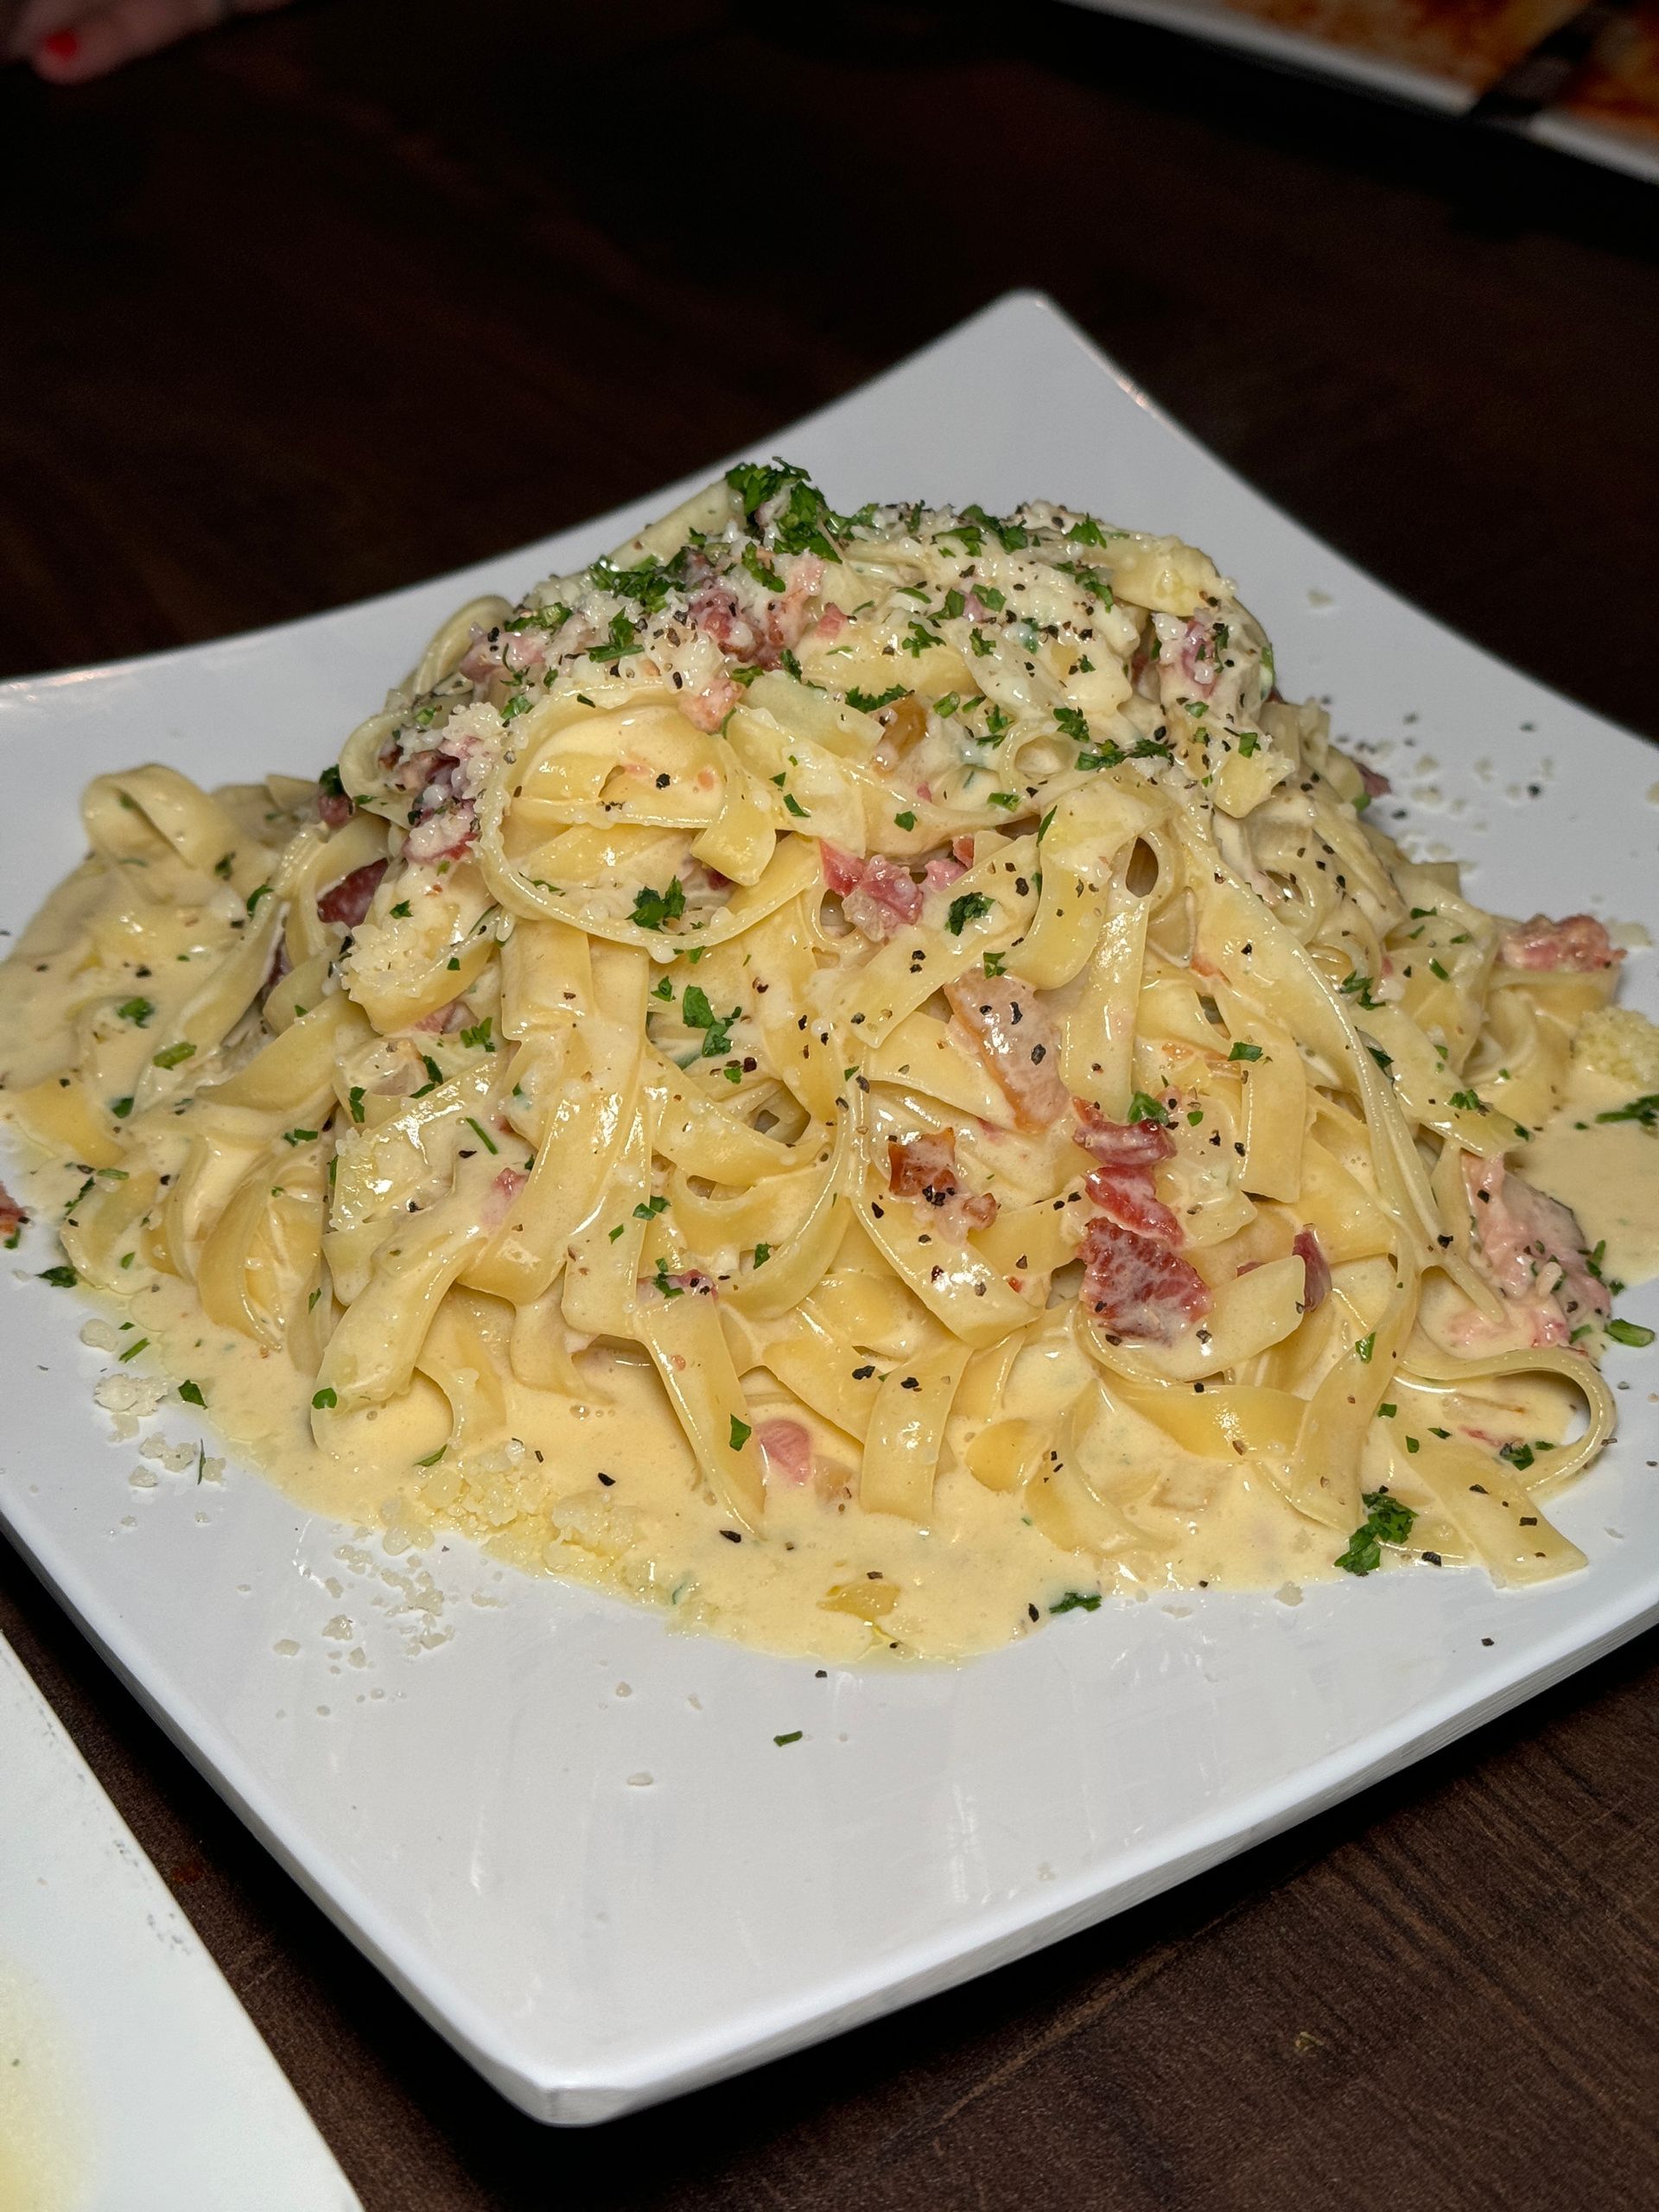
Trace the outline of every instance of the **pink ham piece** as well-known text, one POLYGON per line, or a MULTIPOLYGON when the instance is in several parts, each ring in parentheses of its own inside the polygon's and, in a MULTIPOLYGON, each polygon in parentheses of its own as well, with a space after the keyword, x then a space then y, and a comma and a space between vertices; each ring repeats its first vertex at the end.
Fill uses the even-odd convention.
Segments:
POLYGON ((1103 1168, 1152 1167, 1173 1156, 1176 1147, 1167 1127, 1150 1118, 1127 1124, 1113 1122, 1089 1100, 1075 1099, 1071 1102, 1079 1123, 1075 1141, 1093 1154, 1103 1168))
POLYGON ((323 788, 320 784, 317 800, 317 815, 321 823, 332 827, 340 826, 351 818, 354 810, 354 801, 342 791, 334 792, 323 788))
POLYGON ((363 921, 389 863, 385 858, 363 865, 328 887, 317 899, 317 912, 321 920, 353 930, 363 921))
POLYGON ((1119 1227, 1160 1243, 1176 1248, 1184 1240, 1178 1217, 1155 1195, 1150 1169, 1098 1169, 1092 1171, 1085 1179, 1085 1188, 1095 1205, 1119 1227))
POLYGON ((1086 1269, 1082 1295, 1086 1308, 1097 1318, 1108 1337, 1166 1344, 1173 1343, 1187 1325, 1202 1318, 1210 1310, 1211 1296, 1207 1285, 1190 1263, 1166 1246, 1126 1230, 1110 1219, 1098 1218, 1090 1223, 1080 1249, 1086 1269))
POLYGON ((925 1135, 903 1141, 889 1141, 889 1186, 896 1195, 919 1199, 929 1208, 935 1210, 943 1230, 958 1241, 963 1240, 970 1230, 987 1228, 996 1219, 999 1201, 990 1193, 971 1193, 960 1181, 956 1156, 956 1134, 952 1131, 925 1135))
POLYGON ((899 929, 920 918, 925 892, 903 867, 879 855, 866 861, 825 842, 820 849, 824 877, 830 889, 841 897, 848 920, 872 942, 883 942, 899 929))
POLYGON ((944 990, 959 1024, 1010 1104, 1017 1127, 1029 1130, 1051 1126, 1064 1115, 1069 1098, 1058 1071, 1058 1033, 1028 983, 1010 975, 992 978, 971 975, 949 982, 944 990))
POLYGON ((779 1417, 760 1423, 754 1430, 754 1440, 764 1455, 766 1482, 798 1488, 810 1484, 816 1470, 812 1436, 802 1423, 791 1419, 779 1417))
POLYGON ((1392 786, 1389 779, 1363 762, 1356 760, 1355 765, 1358 771, 1365 793, 1371 798, 1391 794, 1392 786))
POLYGON ((1540 913, 1505 931, 1500 940, 1499 957, 1506 965, 1522 969, 1589 972, 1606 969, 1625 957, 1624 952, 1612 945, 1605 925, 1592 915, 1576 914, 1557 921, 1540 913))
POLYGON ((967 865, 953 853, 951 856, 930 859, 926 863, 924 871, 924 886, 926 890, 932 891, 948 887, 967 872, 967 865))
POLYGON ((471 1010, 465 1001, 458 999, 428 1013, 410 1025, 416 1031, 435 1034, 448 1034, 469 1025, 471 1019, 471 1010))
POLYGON ((0 1184, 0 1246, 15 1247, 22 1230, 30 1218, 27 1211, 0 1184))
POLYGON ((1590 1322, 1605 1322, 1611 1313, 1611 1298, 1605 1285, 1590 1271, 1588 1251, 1576 1217, 1570 1210, 1508 1170, 1501 1157, 1487 1160, 1465 1154, 1462 1165, 1479 1258, 1503 1297, 1529 1315, 1535 1344, 1567 1343, 1575 1328, 1590 1322))
POLYGON ((1305 1286, 1302 1303, 1304 1313, 1315 1310, 1330 1293, 1332 1280, 1329 1265, 1319 1245, 1315 1231, 1311 1227, 1303 1227, 1293 1241, 1293 1252, 1303 1260, 1305 1267, 1305 1286))
POLYGON ((785 594, 768 595, 758 613, 745 607, 729 582, 714 575, 696 587, 688 603, 691 620, 730 659, 772 671, 780 665, 783 653, 798 643, 809 623, 810 598, 823 579, 824 563, 817 555, 804 554, 790 562, 785 594))

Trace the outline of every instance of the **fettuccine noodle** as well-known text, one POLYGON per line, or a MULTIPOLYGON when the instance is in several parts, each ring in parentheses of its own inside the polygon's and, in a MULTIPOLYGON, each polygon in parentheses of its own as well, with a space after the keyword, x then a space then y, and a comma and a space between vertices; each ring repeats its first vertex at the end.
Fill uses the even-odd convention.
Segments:
POLYGON ((317 786, 283 776, 210 792, 157 765, 95 779, 83 803, 90 853, 0 973, 0 1103, 22 1133, 81 1179, 60 1230, 68 1266, 130 1308, 176 1377, 230 1346, 308 1413, 316 1451, 435 1516, 742 1634, 744 1606, 785 1588, 806 1622, 772 1639, 809 1648, 968 1649, 1106 1588, 1464 1560, 1522 1584, 1581 1563, 1537 1499, 1595 1458, 1614 1426, 1597 1361, 1611 1305, 1576 1222, 1508 1164, 1560 1097, 1577 1024, 1611 996, 1618 958, 1596 922, 1502 924, 1461 896, 1455 868, 1414 863, 1365 817, 1376 779, 1332 745, 1323 711, 1282 699, 1264 633, 1203 553, 1060 507, 830 510, 799 471, 744 467, 587 571, 461 608, 317 786), (972 1552, 991 1577, 957 1630, 927 1611, 972 1552), (599 1488, 571 1421, 613 1422, 599 1488), (628 1481, 650 1465, 658 1503, 628 1522, 628 1481))

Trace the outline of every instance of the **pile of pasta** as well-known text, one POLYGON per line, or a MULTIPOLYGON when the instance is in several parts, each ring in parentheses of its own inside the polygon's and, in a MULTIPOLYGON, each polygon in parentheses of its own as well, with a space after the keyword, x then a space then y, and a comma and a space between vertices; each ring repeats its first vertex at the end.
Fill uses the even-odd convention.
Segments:
POLYGON ((844 1508, 925 1524, 944 1470, 1007 1491, 1062 1548, 1104 1557, 1149 1541, 1112 1437, 1145 1423, 1184 1453, 1257 1471, 1338 1548, 1396 1500, 1418 1546, 1525 1581, 1578 1562, 1537 1502, 1601 1449, 1613 1410, 1594 1361, 1607 1304, 1571 1216, 1516 1178, 1507 1159, 1555 1103, 1579 1020, 1611 995, 1617 957, 1586 919, 1507 927, 1461 897, 1454 868, 1414 864, 1366 818, 1377 780, 1333 746, 1322 710, 1281 697, 1268 639, 1203 553, 1060 506, 832 509, 800 470, 745 466, 588 570, 462 607, 322 778, 205 791, 163 766, 98 778, 84 801, 90 854, 4 971, 20 1049, 5 1071, 5 1111, 87 1179, 61 1232, 73 1268, 117 1294, 148 1270, 181 1277, 210 1319, 279 1352, 307 1377, 320 1437, 430 1378, 450 1402, 449 1468, 499 1441, 506 1388, 601 1399, 609 1366, 651 1362, 709 1514, 762 1537, 779 1484, 817 1485, 844 1508), (1501 1484, 1468 1408, 1516 1376, 1568 1387, 1586 1414, 1578 1437, 1501 1484))

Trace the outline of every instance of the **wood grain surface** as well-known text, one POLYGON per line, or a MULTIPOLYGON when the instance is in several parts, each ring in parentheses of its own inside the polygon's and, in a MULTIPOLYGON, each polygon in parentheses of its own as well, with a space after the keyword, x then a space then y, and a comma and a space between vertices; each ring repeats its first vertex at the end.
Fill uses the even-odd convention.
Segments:
MULTIPOLYGON (((571 522, 687 470, 847 389, 1015 283, 1046 288, 1205 441, 1301 519, 1441 618, 1564 690, 1654 735, 1659 200, 1648 187, 1053 4, 746 9, 695 0, 586 11, 512 0, 325 0, 239 25, 79 93, 0 77, 0 673, 187 643, 398 586, 571 522)), ((180 1898, 374 2212, 567 2207, 615 2212, 1645 2212, 1659 2204, 1659 1639, 1647 1638, 1404 1777, 1166 1897, 1010 1970, 756 2075, 593 2133, 553 2134, 519 2119, 424 2028, 241 1829, 9 1552, 0 1548, 0 1622, 180 1898)))

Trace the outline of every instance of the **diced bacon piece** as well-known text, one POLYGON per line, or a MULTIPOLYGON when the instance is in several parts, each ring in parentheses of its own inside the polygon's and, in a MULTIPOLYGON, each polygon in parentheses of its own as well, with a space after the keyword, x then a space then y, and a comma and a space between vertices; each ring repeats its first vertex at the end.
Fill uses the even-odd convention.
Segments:
POLYGON ((695 1268, 666 1274, 649 1279, 652 1285, 667 1294, 675 1292, 713 1298, 718 1295, 715 1280, 705 1272, 695 1268))
POLYGON ((845 628, 848 620, 847 613, 833 602, 829 602, 823 608, 815 628, 815 636, 825 642, 833 642, 845 628))
POLYGON ((1520 1306, 1552 1308, 1563 1320, 1559 1335, 1535 1336, 1535 1342, 1567 1341, 1573 1329, 1587 1321, 1605 1321, 1611 1311, 1607 1287, 1591 1272, 1588 1250, 1578 1222, 1571 1210, 1509 1171, 1501 1157, 1486 1161, 1466 1154, 1461 1164, 1480 1257, 1503 1297, 1520 1306))
POLYGON ((1086 1268, 1082 1299, 1110 1337, 1168 1344, 1174 1342, 1186 1325, 1199 1319, 1210 1310, 1211 1296, 1207 1285, 1189 1262, 1166 1247, 1123 1228, 1109 1219, 1097 1218, 1088 1224, 1080 1250, 1086 1268))
POLYGON ((1175 1143, 1167 1128, 1149 1118, 1127 1124, 1113 1122, 1089 1100, 1075 1099, 1071 1102, 1079 1124, 1075 1141, 1095 1157, 1103 1168, 1151 1167, 1174 1155, 1175 1143))
POLYGON ((971 834, 953 839, 951 849, 953 857, 965 869, 973 864, 976 852, 976 839, 971 834))
POLYGON ((993 979, 969 975, 945 984, 944 991, 957 1018, 1014 1109, 1016 1125, 1029 1129, 1048 1127, 1063 1116, 1069 1099, 1058 1071, 1058 1033, 1030 985, 1011 975, 993 979))
POLYGON ((801 1422, 780 1416, 757 1425, 753 1438, 764 1455, 766 1480, 803 1488, 812 1482, 815 1470, 814 1446, 810 1433, 801 1422))
POLYGON ((889 1143, 889 1186, 895 1194, 918 1199, 934 1212, 944 1234, 962 1242, 971 1230, 987 1228, 995 1220, 1000 1205, 993 1194, 970 1192, 961 1182, 957 1164, 955 1132, 944 1132, 889 1143))
POLYGON ((351 818, 354 810, 354 802, 348 794, 328 791, 320 785, 317 800, 317 812, 320 821, 331 827, 340 826, 351 818))
POLYGON ((354 929, 365 918, 389 862, 384 858, 365 864, 329 887, 317 899, 317 912, 321 921, 354 929))
POLYGON ((772 670, 780 665, 783 653, 798 643, 808 624, 810 599, 823 578, 823 562, 816 555, 805 554, 791 560, 784 594, 768 595, 758 610, 745 607, 730 582, 712 576, 695 588, 688 602, 691 620, 729 657, 741 664, 772 670))
POLYGON ((924 869, 924 884, 926 890, 932 891, 948 887, 967 872, 967 864, 953 855, 948 857, 939 856, 928 860, 924 869))
POLYGON ((487 632, 475 624, 471 632, 471 643, 458 665, 458 672, 475 685, 483 686, 489 683, 503 662, 503 634, 498 630, 487 632))
POLYGON ((1119 1227, 1164 1245, 1179 1246, 1184 1238, 1179 1218, 1155 1194, 1150 1169, 1098 1169, 1085 1177, 1085 1188, 1096 1205, 1119 1227))
POLYGON ((471 1010, 464 1000, 458 999, 428 1013, 410 1025, 417 1031, 438 1035, 450 1033, 469 1024, 471 1019, 471 1010))
POLYGON ((1302 1304, 1304 1312, 1314 1311, 1330 1293, 1332 1280, 1330 1268, 1313 1230, 1305 1226, 1297 1234, 1293 1242, 1292 1252, 1303 1259, 1305 1267, 1305 1284, 1302 1304))
POLYGON ((923 889, 903 867, 880 855, 865 861, 827 842, 821 847, 824 875, 830 888, 842 897, 848 919, 872 941, 882 942, 899 927, 917 921, 922 911, 923 889))
POLYGON ((844 897, 859 887, 863 877, 863 861, 826 840, 820 842, 821 864, 828 887, 837 895, 844 897))
POLYGON ((742 702, 742 689, 722 673, 714 677, 696 693, 682 693, 677 702, 681 712, 702 730, 711 733, 718 730, 728 715, 742 702))
POLYGON ((1605 925, 1594 917, 1581 912, 1558 921, 1539 913, 1504 931, 1500 941, 1500 959, 1509 966, 1523 969, 1588 972, 1608 968, 1625 957, 1624 952, 1612 945, 1605 925))
POLYGON ((29 1217, 26 1210, 0 1184, 0 1244, 9 1248, 16 1245, 22 1228, 27 1225, 29 1217))
POLYGON ((1362 760, 1357 760, 1355 764, 1360 775, 1365 793, 1372 798, 1390 794, 1392 791, 1391 782, 1386 776, 1373 769, 1362 760))

